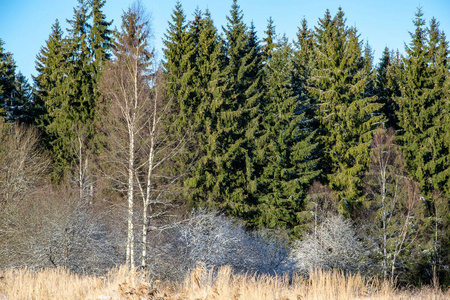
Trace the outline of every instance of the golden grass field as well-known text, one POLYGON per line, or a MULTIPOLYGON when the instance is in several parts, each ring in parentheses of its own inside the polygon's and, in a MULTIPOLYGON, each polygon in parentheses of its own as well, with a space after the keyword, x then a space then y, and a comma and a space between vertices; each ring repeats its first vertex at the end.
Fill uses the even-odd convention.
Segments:
POLYGON ((393 289, 388 284, 375 280, 367 280, 359 275, 346 276, 339 272, 329 272, 315 271, 310 274, 309 278, 297 277, 290 281, 287 277, 269 276, 241 275, 234 274, 229 266, 213 270, 199 267, 186 277, 183 283, 173 284, 151 279, 141 273, 130 272, 125 268, 111 270, 106 276, 80 276, 61 269, 49 269, 36 272, 27 269, 0 271, 0 300, 25 299, 35 300, 68 299, 131 299, 188 300, 252 300, 275 299, 280 300, 335 299, 450 299, 450 292, 429 288, 402 290, 393 289))

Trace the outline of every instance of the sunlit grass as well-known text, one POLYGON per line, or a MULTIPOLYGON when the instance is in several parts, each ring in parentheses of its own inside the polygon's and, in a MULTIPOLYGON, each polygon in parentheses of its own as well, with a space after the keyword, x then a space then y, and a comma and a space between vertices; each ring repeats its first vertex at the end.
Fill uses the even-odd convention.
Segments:
POLYGON ((248 274, 234 274, 229 266, 213 269, 208 269, 200 266, 186 276, 184 282, 180 283, 163 282, 153 279, 141 272, 133 273, 122 267, 110 271, 106 276, 79 275, 68 272, 62 269, 47 269, 36 272, 27 269, 11 270, 0 272, 0 300, 19 299, 47 300, 54 299, 147 299, 180 300, 209 299, 224 300, 237 299, 250 300, 275 299, 279 300, 332 299, 450 299, 450 293, 430 288, 399 290, 392 288, 387 283, 372 279, 367 279, 359 275, 346 275, 340 272, 325 272, 318 270, 311 272, 308 278, 299 276, 292 278, 285 276, 272 276, 248 274))

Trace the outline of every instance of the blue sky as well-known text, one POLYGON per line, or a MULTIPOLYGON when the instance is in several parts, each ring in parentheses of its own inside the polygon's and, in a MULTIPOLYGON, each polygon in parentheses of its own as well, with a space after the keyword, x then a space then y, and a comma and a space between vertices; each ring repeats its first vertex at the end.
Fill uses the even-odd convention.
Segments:
MULTIPOLYGON (((362 39, 369 42, 375 52, 375 62, 376 64, 385 46, 404 52, 404 42, 409 43, 410 39, 408 31, 413 31, 414 27, 412 23, 417 7, 421 6, 427 23, 433 16, 440 22, 440 27, 449 37, 450 33, 450 0, 444 0, 366 0, 237 0, 244 14, 244 18, 247 23, 254 22, 259 38, 263 38, 269 16, 273 18, 278 34, 285 34, 292 40, 302 19, 306 18, 310 27, 314 27, 328 8, 334 16, 339 6, 343 7, 347 20, 347 25, 354 26, 358 29, 362 39)), ((40 49, 44 45, 50 33, 52 24, 58 18, 64 31, 68 27, 65 19, 71 19, 73 15, 73 7, 77 6, 77 0, 0 0, 0 37, 5 43, 4 47, 7 51, 12 52, 18 68, 24 75, 31 79, 31 74, 36 75, 35 66, 35 59, 40 49)), ((176 0, 140 0, 149 13, 154 34, 154 45, 161 59, 162 40, 176 0)), ((181 0, 187 19, 191 19, 196 6, 202 10, 209 9, 215 23, 218 28, 226 24, 226 19, 233 0, 181 0)), ((104 11, 109 20, 114 20, 113 26, 119 27, 122 13, 134 0, 106 0, 104 11)))

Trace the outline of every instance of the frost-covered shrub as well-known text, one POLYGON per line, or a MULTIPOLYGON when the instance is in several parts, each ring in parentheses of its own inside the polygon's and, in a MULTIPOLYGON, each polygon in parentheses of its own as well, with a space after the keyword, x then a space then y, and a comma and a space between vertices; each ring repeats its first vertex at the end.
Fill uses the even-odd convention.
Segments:
POLYGON ((96 209, 84 201, 77 199, 76 194, 72 194, 66 190, 53 191, 49 186, 24 197, 21 201, 7 203, 0 211, 0 268, 25 267, 36 269, 51 267, 62 267, 75 272, 103 273, 109 269, 122 263, 123 250, 122 243, 124 239, 121 234, 108 226, 104 221, 107 213, 96 209))
POLYGON ((204 210, 199 210, 192 213, 187 220, 166 234, 165 242, 156 247, 150 246, 152 252, 149 256, 155 258, 151 264, 150 268, 153 274, 158 276, 171 274, 172 278, 180 279, 197 265, 197 262, 201 262, 207 267, 229 265, 236 271, 251 272, 270 274, 292 272, 295 266, 289 255, 290 250, 287 246, 287 239, 265 231, 252 232, 247 230, 240 221, 214 212, 208 212, 204 210))
POLYGON ((314 268, 321 268, 326 270, 337 269, 350 272, 358 271, 364 264, 365 256, 366 256, 362 242, 358 239, 350 222, 341 216, 331 216, 323 221, 320 225, 315 228, 313 232, 307 235, 303 241, 299 241, 293 246, 292 257, 295 260, 297 268, 300 273, 305 273, 314 268))

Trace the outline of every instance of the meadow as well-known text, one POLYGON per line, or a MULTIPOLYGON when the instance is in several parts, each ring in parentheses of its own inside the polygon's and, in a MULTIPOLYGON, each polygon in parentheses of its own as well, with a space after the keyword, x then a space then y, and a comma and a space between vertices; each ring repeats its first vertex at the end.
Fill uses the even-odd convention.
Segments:
POLYGON ((338 271, 326 272, 319 270, 311 271, 309 276, 298 276, 291 278, 284 276, 259 276, 255 274, 237 274, 228 266, 207 269, 201 264, 186 276, 183 282, 174 283, 161 281, 151 277, 144 272, 133 272, 124 267, 113 269, 103 276, 85 275, 79 275, 57 268, 34 271, 27 269, 11 269, 4 271, 0 271, 0 300, 26 299, 41 300, 64 299, 132 299, 183 300, 227 300, 231 299, 256 300, 268 299, 272 300, 371 299, 450 299, 450 291, 444 291, 439 288, 430 287, 397 289, 392 287, 386 282, 375 279, 368 279, 358 274, 348 275, 338 271))

